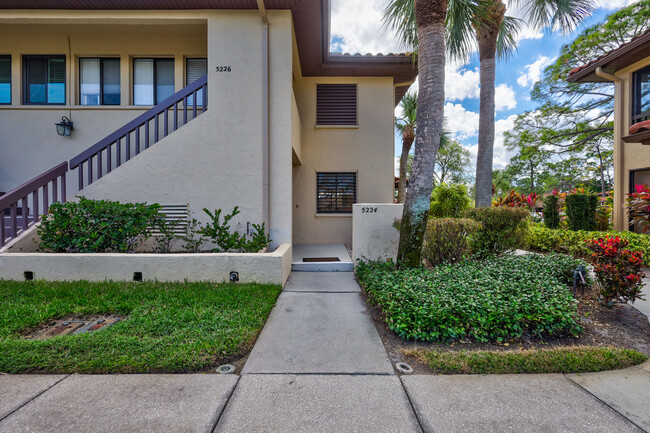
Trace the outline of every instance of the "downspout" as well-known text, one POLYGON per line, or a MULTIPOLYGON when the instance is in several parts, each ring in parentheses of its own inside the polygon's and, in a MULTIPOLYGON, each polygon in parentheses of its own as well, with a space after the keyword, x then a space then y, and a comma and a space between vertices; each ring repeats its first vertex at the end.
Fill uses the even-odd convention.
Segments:
POLYGON ((268 232, 270 232, 270 206, 269 197, 270 191, 269 174, 270 170, 269 157, 269 58, 269 29, 267 13, 263 0, 257 0, 262 26, 262 125, 262 172, 263 188, 262 193, 263 197, 262 210, 264 220, 268 232))
MULTIPOLYGON (((623 165, 625 148, 620 142, 620 139, 619 142, 615 142, 615 151, 618 146, 618 164, 615 164, 614 171, 615 169, 614 189, 620 189, 622 195, 625 195, 625 174, 622 169, 617 169, 618 167, 623 165)), ((615 95, 618 95, 615 101, 616 104, 621 104, 622 100, 622 90, 620 86, 622 82, 621 78, 603 71, 601 67, 597 67, 595 71, 596 76, 615 83, 615 95)), ((620 108, 615 106, 615 113, 621 113, 623 112, 620 108)), ((615 129, 619 127, 615 121, 614 126, 615 129)), ((616 220, 616 224, 620 226, 620 222, 616 220)), ((624 213, 620 218, 625 218, 624 213)), ((619 228, 615 227, 613 228, 616 230, 619 228)))

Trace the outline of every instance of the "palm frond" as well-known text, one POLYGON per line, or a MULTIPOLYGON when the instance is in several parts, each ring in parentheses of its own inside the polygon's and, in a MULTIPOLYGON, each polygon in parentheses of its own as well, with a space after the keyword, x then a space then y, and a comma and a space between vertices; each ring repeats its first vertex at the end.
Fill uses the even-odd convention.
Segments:
POLYGON ((505 16, 500 27, 497 42, 497 57, 500 59, 506 59, 517 50, 517 36, 520 31, 523 24, 523 21, 515 17, 505 16))
POLYGON ((418 48, 417 28, 415 10, 415 0, 391 0, 383 11, 382 20, 382 28, 392 30, 396 33, 402 49, 406 51, 416 52, 418 48))
POLYGON ((594 0, 510 0, 513 5, 521 7, 525 11, 526 20, 533 28, 538 29, 547 28, 553 30, 559 30, 564 33, 568 33, 575 29, 582 20, 590 15, 596 6, 594 0))
POLYGON ((481 8, 482 2, 475 0, 449 0, 448 4, 446 20, 446 45, 448 54, 452 59, 461 60, 466 58, 477 49, 475 31, 473 26, 476 15, 481 14, 481 8))
POLYGON ((418 95, 417 90, 413 92, 409 92, 405 94, 400 102, 401 107, 403 112, 401 116, 396 119, 396 127, 399 131, 403 131, 406 127, 410 127, 415 128, 416 123, 417 111, 417 101, 418 95))

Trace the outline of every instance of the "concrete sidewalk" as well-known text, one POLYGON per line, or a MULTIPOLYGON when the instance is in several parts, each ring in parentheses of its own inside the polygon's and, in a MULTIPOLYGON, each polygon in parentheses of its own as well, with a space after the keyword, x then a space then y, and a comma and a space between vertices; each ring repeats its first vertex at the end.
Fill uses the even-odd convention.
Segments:
POLYGON ((208 374, 164 375, 0 375, 0 432, 295 432, 541 432, 650 432, 650 362, 641 367, 611 372, 578 375, 396 376, 360 295, 360 290, 351 273, 293 273, 255 346, 241 376, 208 374))

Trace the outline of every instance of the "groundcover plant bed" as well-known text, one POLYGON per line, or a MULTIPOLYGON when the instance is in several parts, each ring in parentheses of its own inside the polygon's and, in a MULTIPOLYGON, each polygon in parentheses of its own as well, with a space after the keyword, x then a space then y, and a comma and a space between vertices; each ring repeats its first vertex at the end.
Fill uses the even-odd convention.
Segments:
POLYGON ((281 290, 281 286, 252 284, 179 283, 71 282, 46 282, 42 281, 22 282, 0 281, 0 372, 14 373, 29 372, 58 373, 137 373, 201 371, 227 361, 232 361, 249 350, 262 327, 281 290), (97 315, 116 316, 124 319, 111 326, 91 333, 58 336, 44 340, 30 339, 36 329, 56 319, 97 315))
POLYGON ((578 335, 582 330, 578 322, 577 301, 573 298, 569 286, 572 282, 572 269, 585 264, 582 260, 558 254, 532 255, 520 256, 508 255, 481 260, 473 260, 453 265, 441 265, 431 269, 420 268, 416 269, 398 270, 391 264, 363 263, 357 267, 357 275, 371 301, 381 309, 388 327, 401 337, 407 339, 445 342, 468 339, 480 342, 501 341, 532 336, 543 337, 547 336, 578 335))

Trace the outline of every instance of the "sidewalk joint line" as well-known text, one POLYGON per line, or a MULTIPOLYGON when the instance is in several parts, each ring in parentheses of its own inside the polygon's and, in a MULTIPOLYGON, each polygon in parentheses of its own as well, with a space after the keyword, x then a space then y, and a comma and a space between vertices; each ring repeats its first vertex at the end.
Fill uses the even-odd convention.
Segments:
POLYGON ((609 408, 621 417, 637 427, 643 432, 647 432, 649 431, 639 425, 635 422, 627 417, 598 396, 569 377, 567 373, 563 373, 563 376, 572 383, 580 389, 592 396, 601 403, 609 408))
POLYGON ((16 412, 30 403, 40 396, 54 387, 73 374, 68 374, 63 377, 42 391, 38 393, 28 400, 1 418, 0 419, 0 423, 16 412))
POLYGON ((323 376, 384 376, 389 377, 396 375, 393 373, 387 373, 359 372, 348 373, 340 372, 297 372, 299 373, 291 372, 242 372, 242 376, 245 375, 300 375, 323 376))
POLYGON ((241 379, 241 374, 238 378, 236 383, 228 397, 225 404, 223 406, 222 410, 218 413, 214 422, 211 427, 208 431, 208 433, 214 433, 216 430, 217 426, 226 410, 226 409, 230 402, 238 386, 241 379))
POLYGON ((354 293, 362 293, 359 291, 335 291, 337 292, 329 291, 318 291, 298 290, 286 290, 286 289, 282 291, 284 292, 291 293, 323 293, 327 294, 354 293))
POLYGON ((422 432, 426 432, 423 426, 417 411, 405 386, 402 380, 401 376, 399 376, 398 379, 403 390, 406 396, 413 413, 422 432))

